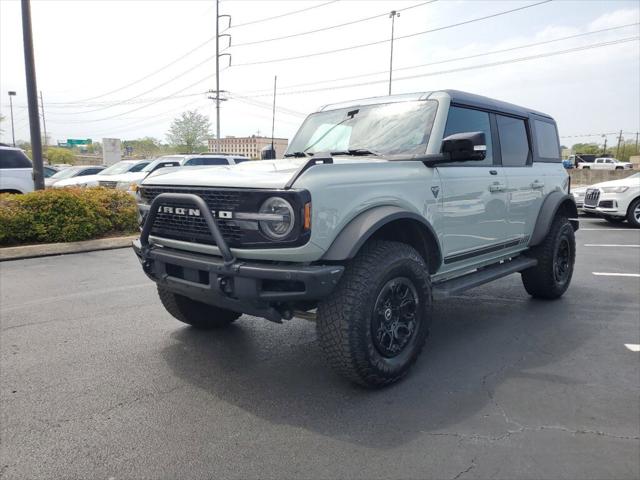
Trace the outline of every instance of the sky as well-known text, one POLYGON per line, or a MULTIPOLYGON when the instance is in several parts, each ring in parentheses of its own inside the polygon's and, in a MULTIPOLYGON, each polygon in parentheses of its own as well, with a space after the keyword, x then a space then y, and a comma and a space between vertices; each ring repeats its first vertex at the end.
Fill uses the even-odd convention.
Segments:
MULTIPOLYGON (((640 3, 636 0, 473 1, 329 0, 308 1, 224 0, 219 2, 220 14, 231 15, 231 29, 226 18, 220 19, 221 29, 232 38, 221 38, 221 60, 220 89, 225 91, 221 109, 221 136, 270 135, 274 75, 277 79, 275 135, 291 139, 304 117, 324 104, 388 94, 391 25, 390 10, 401 12, 395 20, 393 94, 453 88, 500 99, 548 113, 557 120, 563 145, 589 141, 615 143, 618 130, 629 140, 640 130, 640 3)), ((215 0, 78 1, 32 0, 32 16, 38 90, 42 90, 47 131, 52 143, 70 138, 111 138, 132 139, 149 136, 164 140, 172 120, 183 111, 196 109, 210 118, 215 133, 215 108, 206 91, 215 88, 215 0)), ((0 114, 4 116, 0 142, 12 141, 8 91, 18 92, 13 98, 16 140, 29 140, 20 1, 0 0, 0 114)))

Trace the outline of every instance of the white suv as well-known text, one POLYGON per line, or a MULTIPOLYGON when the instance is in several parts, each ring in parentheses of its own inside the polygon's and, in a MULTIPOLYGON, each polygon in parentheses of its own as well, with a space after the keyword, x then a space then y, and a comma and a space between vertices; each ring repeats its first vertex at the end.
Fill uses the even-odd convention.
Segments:
POLYGON ((27 193, 34 190, 33 171, 32 163, 22 149, 0 144, 0 193, 27 193))
POLYGON ((586 191, 582 208, 586 213, 593 213, 603 217, 608 221, 612 223, 619 223, 627 220, 629 224, 636 228, 640 228, 640 172, 623 179, 605 182, 590 186, 586 191))

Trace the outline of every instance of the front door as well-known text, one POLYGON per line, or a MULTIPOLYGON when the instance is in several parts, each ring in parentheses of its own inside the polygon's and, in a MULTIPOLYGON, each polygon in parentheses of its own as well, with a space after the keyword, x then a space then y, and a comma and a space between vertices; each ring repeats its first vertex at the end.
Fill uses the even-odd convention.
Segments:
POLYGON ((440 237, 446 270, 481 260, 496 250, 505 241, 507 217, 507 183, 501 167, 494 164, 494 140, 491 127, 490 114, 484 111, 460 106, 450 106, 444 137, 457 133, 481 131, 485 133, 487 144, 486 158, 482 161, 456 162, 437 166, 442 186, 442 226, 440 237))

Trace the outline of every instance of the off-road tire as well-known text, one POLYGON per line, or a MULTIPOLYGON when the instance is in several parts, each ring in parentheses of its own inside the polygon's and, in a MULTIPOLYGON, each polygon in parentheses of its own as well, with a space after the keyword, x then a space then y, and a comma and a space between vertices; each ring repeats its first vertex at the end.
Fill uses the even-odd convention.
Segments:
POLYGON ((636 219, 635 212, 640 206, 640 198, 636 198, 630 205, 627 212, 627 220, 630 226, 636 228, 640 228, 640 219, 636 219))
POLYGON ((163 305, 168 312, 178 320, 199 329, 218 329, 223 328, 229 325, 241 316, 241 313, 236 312, 199 302, 169 291, 158 285, 158 294, 163 305))
MULTIPOLYGON (((329 297, 320 302, 317 311, 317 332, 320 345, 331 367, 341 375, 362 386, 373 388, 388 385, 401 379, 415 362, 423 347, 428 334, 432 300, 430 277, 426 263, 416 250, 404 243, 377 240, 368 242, 347 266, 344 274, 336 288, 329 297), (373 337, 374 322, 383 319, 374 315, 374 309, 385 291, 393 291, 393 282, 411 284, 415 287, 411 294, 418 301, 413 304, 415 322, 407 341, 395 356, 384 355, 380 347, 381 339, 373 337)), ((388 320, 385 309, 384 321, 388 320)), ((403 312, 402 308, 395 311, 403 312)))
POLYGON ((573 228, 567 217, 558 214, 554 219, 547 236, 541 244, 531 249, 528 255, 538 260, 538 265, 522 272, 522 280, 526 291, 534 298, 549 299, 556 299, 562 296, 569 286, 573 274, 575 259, 575 236, 573 228), (567 246, 568 252, 567 272, 562 281, 557 280, 556 265, 559 248, 567 246))

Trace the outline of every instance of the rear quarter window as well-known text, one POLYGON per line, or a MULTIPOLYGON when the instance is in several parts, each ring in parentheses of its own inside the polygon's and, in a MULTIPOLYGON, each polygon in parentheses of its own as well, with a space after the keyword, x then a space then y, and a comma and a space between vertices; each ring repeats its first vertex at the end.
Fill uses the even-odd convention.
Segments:
POLYGON ((32 168, 31 160, 27 157, 25 153, 19 150, 8 150, 0 149, 0 168, 4 169, 25 168, 32 168))
POLYGON ((557 130, 555 124, 534 119, 535 137, 535 143, 538 156, 543 160, 560 162, 560 155, 557 130))

